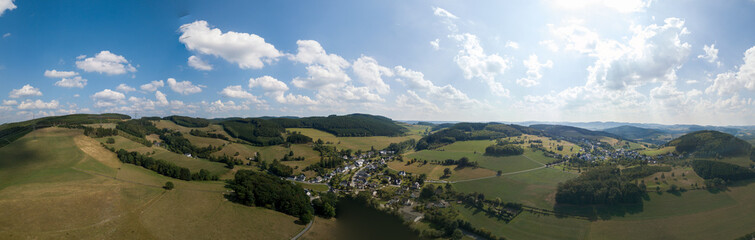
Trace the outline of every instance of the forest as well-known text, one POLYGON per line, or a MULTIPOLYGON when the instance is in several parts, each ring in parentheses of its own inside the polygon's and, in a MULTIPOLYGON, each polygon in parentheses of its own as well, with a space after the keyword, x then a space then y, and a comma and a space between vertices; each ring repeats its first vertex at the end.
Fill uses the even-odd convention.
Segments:
POLYGON ((325 117, 289 118, 273 118, 269 120, 274 122, 285 128, 313 128, 333 134, 340 137, 382 136, 398 136, 405 133, 407 129, 398 125, 388 118, 380 116, 364 114, 351 114, 342 116, 332 115, 325 117))
POLYGON ((235 175, 233 179, 228 180, 226 187, 234 191, 230 197, 232 201, 249 206, 256 206, 269 208, 286 214, 299 217, 300 221, 305 224, 311 221, 313 217, 314 210, 310 203, 309 198, 302 187, 290 182, 271 175, 250 170, 239 170, 235 175))
POLYGON ((187 181, 196 180, 202 181, 209 180, 218 180, 218 176, 210 174, 209 170, 202 169, 197 173, 192 174, 188 168, 178 166, 172 163, 150 157, 140 154, 137 152, 129 152, 123 149, 119 149, 116 153, 119 160, 124 163, 132 164, 146 168, 162 175, 187 181))
POLYGON ((676 151, 680 153, 694 153, 696 157, 728 157, 745 155, 750 153, 752 146, 747 142, 729 134, 716 131, 703 130, 691 133, 682 136, 668 143, 667 146, 675 146, 676 151))
POLYGON ((205 127, 209 126, 210 122, 206 119, 200 118, 194 118, 182 116, 177 116, 173 115, 175 116, 169 116, 164 118, 165 120, 169 120, 181 126, 187 127, 191 127, 195 128, 200 127, 205 127))
POLYGON ((457 123, 457 124, 433 133, 420 139, 415 146, 416 150, 432 149, 459 141, 478 140, 489 140, 515 136, 519 136, 525 133, 538 135, 541 134, 538 130, 516 125, 511 125, 495 123, 457 123))
POLYGON ((584 173, 578 177, 558 184, 555 198, 557 203, 562 204, 588 205, 595 204, 604 204, 609 205, 624 204, 641 203, 641 197, 645 194, 638 186, 629 182, 626 178, 622 177, 618 168, 606 166, 594 168, 584 173))
POLYGON ((524 153, 524 149, 521 147, 517 145, 511 144, 505 144, 503 145, 497 144, 489 146, 485 148, 485 155, 494 156, 507 156, 520 155, 524 153))
POLYGON ((732 164, 723 162, 707 160, 696 160, 692 162, 692 166, 694 170, 698 175, 704 179, 711 179, 718 178, 729 181, 741 180, 755 178, 755 172, 747 168, 732 164))

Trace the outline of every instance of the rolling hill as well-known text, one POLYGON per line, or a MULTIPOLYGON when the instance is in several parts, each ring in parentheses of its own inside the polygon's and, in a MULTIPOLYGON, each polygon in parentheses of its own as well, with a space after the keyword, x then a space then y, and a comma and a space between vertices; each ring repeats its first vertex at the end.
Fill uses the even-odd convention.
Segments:
POLYGON ((458 123, 426 136, 419 140, 416 147, 418 150, 427 149, 431 149, 446 145, 457 141, 480 140, 491 140, 495 139, 515 136, 519 136, 523 134, 542 135, 541 131, 527 127, 516 125, 512 125, 496 123, 458 123))
POLYGON ((627 139, 638 140, 644 139, 648 139, 664 134, 661 131, 653 129, 643 128, 625 125, 626 126, 621 126, 612 128, 604 129, 603 132, 605 132, 620 136, 627 139))
POLYGON ((667 146, 674 146, 676 151, 680 153, 688 153, 693 154, 697 157, 730 157, 745 156, 749 155, 752 150, 752 145, 745 141, 735 137, 734 135, 716 131, 704 130, 686 134, 667 143, 667 146))
POLYGON ((585 138, 586 139, 599 140, 602 138, 606 137, 618 139, 625 139, 620 136, 611 133, 599 131, 593 131, 581 128, 559 125, 537 124, 535 125, 529 125, 530 128, 539 130, 550 136, 555 137, 585 138))

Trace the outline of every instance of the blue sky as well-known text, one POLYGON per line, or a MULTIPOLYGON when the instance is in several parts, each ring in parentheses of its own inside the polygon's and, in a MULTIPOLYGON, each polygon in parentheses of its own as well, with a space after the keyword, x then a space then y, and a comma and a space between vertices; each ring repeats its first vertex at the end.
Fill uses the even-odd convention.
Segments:
POLYGON ((355 113, 378 114, 400 120, 490 121, 613 121, 672 124, 755 125, 755 30, 755 1, 685 1, 608 0, 476 1, 44 1, 0 1, 0 122, 11 122, 41 116, 81 113, 117 112, 141 116, 164 116, 176 114, 205 117, 250 116, 304 116, 355 113))

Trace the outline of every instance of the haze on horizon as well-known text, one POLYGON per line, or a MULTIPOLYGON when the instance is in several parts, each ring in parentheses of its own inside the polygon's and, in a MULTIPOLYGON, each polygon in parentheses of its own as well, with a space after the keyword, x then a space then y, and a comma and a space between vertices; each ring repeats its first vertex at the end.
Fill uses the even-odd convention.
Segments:
POLYGON ((116 2, 94 1, 54 2, 0 0, 0 123, 53 115, 113 112, 142 116, 186 115, 211 118, 235 116, 303 116, 360 113, 381 115, 399 120, 591 122, 598 121, 675 124, 730 125, 755 125, 755 30, 755 1, 607 0, 474 1, 382 1, 364 2, 342 1, 285 3, 236 1, 219 3, 203 1, 130 1, 116 2))

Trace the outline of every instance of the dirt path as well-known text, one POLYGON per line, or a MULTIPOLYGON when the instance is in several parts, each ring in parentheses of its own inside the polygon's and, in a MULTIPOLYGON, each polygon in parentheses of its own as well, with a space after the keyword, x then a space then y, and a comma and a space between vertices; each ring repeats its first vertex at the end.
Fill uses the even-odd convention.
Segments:
POLYGON ((313 218, 311 222, 298 234, 290 239, 293 240, 297 240, 299 238, 309 230, 312 226, 315 220, 315 218, 313 218))

